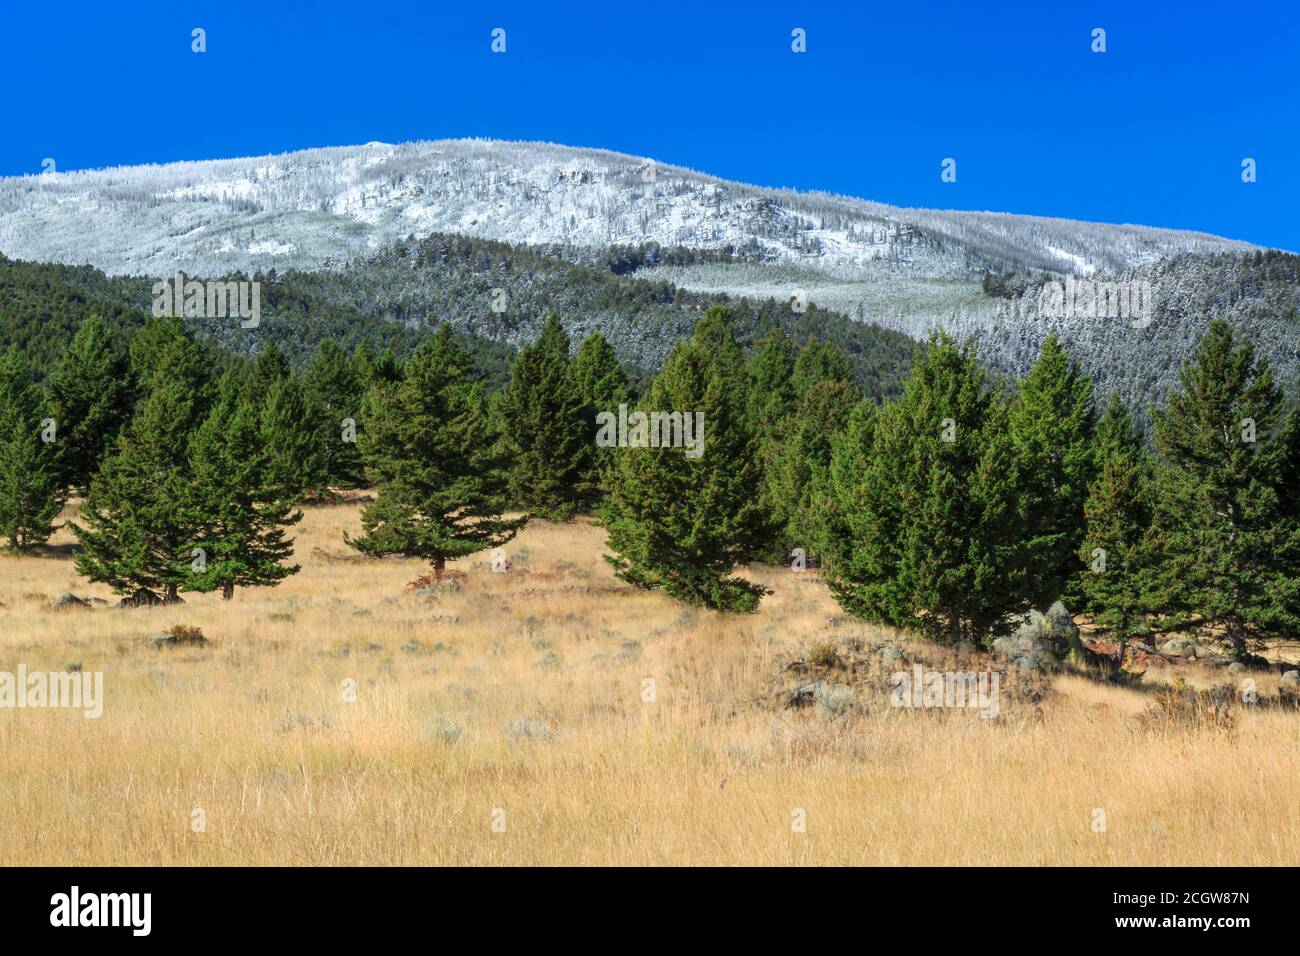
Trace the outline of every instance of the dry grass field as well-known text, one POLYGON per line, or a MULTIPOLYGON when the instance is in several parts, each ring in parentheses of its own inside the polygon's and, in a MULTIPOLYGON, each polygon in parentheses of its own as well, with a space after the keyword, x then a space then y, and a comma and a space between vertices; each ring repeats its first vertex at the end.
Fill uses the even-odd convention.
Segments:
POLYGON ((0 710, 0 863, 88 865, 209 864, 953 864, 1279 865, 1300 863, 1300 712, 1244 706, 1230 729, 1153 725, 1140 718, 1152 695, 1070 674, 1056 675, 1043 698, 986 720, 967 710, 915 711, 865 701, 836 711, 784 708, 773 675, 819 644, 902 638, 845 618, 816 576, 777 569, 752 572, 775 591, 753 616, 722 616, 624 587, 601 560, 603 533, 591 524, 532 524, 507 548, 512 568, 494 574, 485 554, 457 564, 467 578, 424 597, 404 587, 428 569, 417 562, 356 560, 341 532, 360 527, 356 506, 311 507, 297 533, 301 572, 276 589, 240 590, 230 603, 215 595, 188 595, 185 606, 130 610, 110 606, 51 612, 45 604, 67 588, 83 597, 113 597, 75 575, 62 531, 49 557, 0 557, 0 670, 62 670, 73 663, 105 675, 105 712, 97 721, 66 710, 0 710), (174 624, 198 626, 210 645, 154 649, 147 639, 174 624), (344 700, 346 681, 355 681, 355 703, 344 700))

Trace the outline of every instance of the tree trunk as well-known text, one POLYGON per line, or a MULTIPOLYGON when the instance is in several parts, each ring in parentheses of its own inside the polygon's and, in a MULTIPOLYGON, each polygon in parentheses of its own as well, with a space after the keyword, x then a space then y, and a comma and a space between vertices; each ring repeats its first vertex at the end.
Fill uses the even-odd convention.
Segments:
POLYGON ((180 603, 178 592, 178 586, 174 583, 167 583, 163 599, 163 604, 171 604, 180 603))
POLYGON ((227 582, 223 584, 222 595, 223 600, 231 600, 233 596, 235 585, 231 582, 227 582))
POLYGON ((1226 635, 1232 647, 1232 653, 1235 660, 1245 662, 1250 656, 1245 637, 1244 630, 1239 621, 1233 621, 1228 624, 1226 635))
POLYGON ((433 563, 435 581, 440 582, 442 581, 445 569, 445 557, 440 554, 434 558, 433 563))

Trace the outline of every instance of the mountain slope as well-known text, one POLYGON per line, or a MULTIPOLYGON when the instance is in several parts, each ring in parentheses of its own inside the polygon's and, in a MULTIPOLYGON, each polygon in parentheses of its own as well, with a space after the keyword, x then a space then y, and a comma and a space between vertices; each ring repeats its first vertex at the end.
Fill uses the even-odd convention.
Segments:
MULTIPOLYGON (((888 394, 915 341, 942 327, 976 343, 987 364, 1014 377, 1026 370, 1048 332, 1057 332, 1096 380, 1101 397, 1117 391, 1142 418, 1149 402, 1161 400, 1209 319, 1224 315, 1249 332, 1289 385, 1300 373, 1300 327, 1294 318, 1300 290, 1294 256, 1198 233, 1002 214, 903 209, 843 196, 757 188, 616 153, 535 143, 456 140, 318 149, 276 156, 144 166, 0 179, 0 253, 32 260, 91 264, 116 277, 258 274, 266 284, 266 326, 255 335, 224 327, 209 332, 233 351, 247 353, 263 335, 302 357, 323 333, 351 339, 350 322, 383 319, 391 333, 370 325, 358 337, 388 339, 400 348, 440 320, 496 343, 521 345, 554 310, 575 338, 599 327, 628 364, 653 371, 709 302, 730 302, 745 335, 778 325, 798 338, 829 337, 850 352, 858 375, 872 394, 888 394), (1144 329, 1104 318, 1045 318, 989 289, 991 273, 1021 287, 1069 276, 1151 283, 1155 322, 1144 329), (803 313, 788 305, 797 292, 808 304, 803 313), (488 306, 499 291, 505 311, 488 306)), ((133 307, 147 309, 147 281, 131 279, 133 307)))
POLYGON ((592 248, 645 242, 708 249, 730 247, 756 260, 800 265, 843 279, 895 276, 977 278, 986 270, 1093 271, 1133 267, 1185 252, 1246 251, 1252 246, 1197 233, 1000 214, 905 209, 840 196, 753 187, 616 153, 536 143, 457 140, 317 149, 275 156, 138 166, 0 179, 0 251, 13 258, 92 264, 107 272, 164 275, 179 269, 205 276, 240 270, 336 267, 414 234, 457 233, 521 244, 592 248))

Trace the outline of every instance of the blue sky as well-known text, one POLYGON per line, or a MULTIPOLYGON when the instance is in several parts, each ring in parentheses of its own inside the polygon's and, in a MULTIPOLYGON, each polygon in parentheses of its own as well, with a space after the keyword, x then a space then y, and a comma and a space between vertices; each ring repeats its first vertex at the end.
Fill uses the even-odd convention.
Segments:
POLYGON ((532 139, 625 151, 760 185, 829 190, 907 206, 993 210, 1196 229, 1300 252, 1300 79, 1300 11, 1281 3, 930 3, 635 3, 299 3, 173 2, 8 4, 0 31, 0 174, 38 173, 46 156, 64 169, 270 153, 315 146, 467 136, 532 139), (957 183, 939 181, 943 158, 957 159, 957 183), (207 30, 207 53, 190 52, 192 28, 207 30), (1242 158, 1257 160, 1258 182, 1241 183, 1242 158), (807 53, 791 52, 791 29, 807 30, 807 53), (1091 30, 1106 29, 1107 53, 1091 53, 1091 30), (506 29, 506 54, 489 50, 494 27, 506 29))

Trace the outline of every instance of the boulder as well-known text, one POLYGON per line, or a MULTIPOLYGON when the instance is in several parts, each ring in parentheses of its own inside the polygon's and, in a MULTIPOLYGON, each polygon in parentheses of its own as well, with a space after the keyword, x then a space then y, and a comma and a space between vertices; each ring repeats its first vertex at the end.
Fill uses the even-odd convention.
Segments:
POLYGON ((1068 613, 1058 602, 1046 615, 1034 610, 1025 616, 1013 634, 995 639, 992 645, 992 651, 996 656, 1017 662, 1021 659, 1032 659, 1039 665, 1051 665, 1069 651, 1069 635, 1077 636, 1077 631, 1068 613))
POLYGON ((816 705, 817 713, 824 718, 835 718, 845 713, 853 706, 854 694, 852 687, 844 684, 833 684, 821 683, 814 691, 813 695, 816 705))
POLYGON ((905 656, 902 651, 892 645, 886 644, 881 647, 878 652, 881 661, 883 665, 900 664, 905 662, 905 656))
POLYGON ((799 685, 788 696, 784 705, 788 708, 802 708, 816 703, 819 688, 825 685, 826 681, 820 678, 814 681, 799 685))
POLYGON ((83 608, 87 608, 90 606, 87 601, 77 597, 70 591, 63 591, 50 605, 50 610, 65 610, 83 608))

